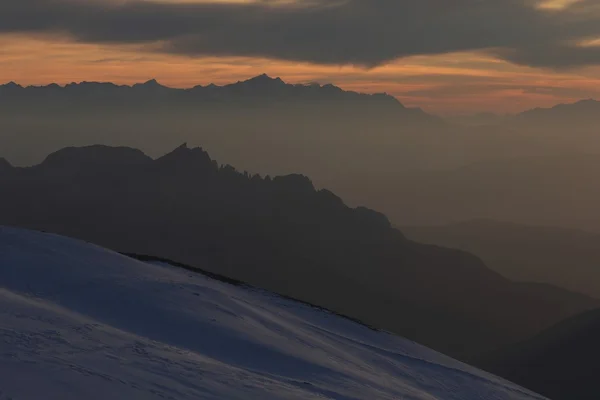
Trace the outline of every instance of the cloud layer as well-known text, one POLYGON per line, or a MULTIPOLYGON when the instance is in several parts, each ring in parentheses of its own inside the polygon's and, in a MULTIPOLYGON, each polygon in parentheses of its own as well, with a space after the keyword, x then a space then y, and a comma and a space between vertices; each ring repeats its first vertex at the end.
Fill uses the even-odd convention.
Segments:
POLYGON ((347 64, 374 66, 407 56, 451 53, 459 51, 484 51, 517 64, 539 67, 564 68, 600 64, 600 47, 580 46, 580 42, 600 37, 600 3, 596 0, 581 0, 561 10, 541 9, 535 0, 299 0, 295 1, 259 0, 243 3, 219 2, 187 3, 128 0, 4 0, 0 4, 0 33, 62 34, 80 42, 92 43, 143 44, 153 51, 198 56, 253 56, 328 64, 347 64))

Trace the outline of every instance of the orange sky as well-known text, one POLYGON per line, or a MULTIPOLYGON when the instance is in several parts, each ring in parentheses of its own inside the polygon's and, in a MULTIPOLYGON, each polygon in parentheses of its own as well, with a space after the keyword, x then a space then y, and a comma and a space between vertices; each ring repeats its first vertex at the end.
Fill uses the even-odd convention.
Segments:
POLYGON ((351 66, 338 67, 250 58, 220 58, 212 57, 196 58, 159 54, 131 46, 109 46, 73 43, 65 40, 0 34, 0 82, 14 81, 23 85, 56 83, 63 84, 75 81, 110 81, 122 84, 130 84, 155 78, 167 86, 184 87, 210 83, 223 84, 245 79, 263 73, 279 77, 291 83, 303 83, 308 82, 333 83, 343 88, 366 92, 388 92, 408 106, 417 106, 436 114, 459 114, 484 111, 513 112, 540 106, 545 107, 564 102, 570 102, 585 98, 600 98, 600 67, 559 72, 512 65, 485 55, 467 53, 412 57, 370 70, 351 66))

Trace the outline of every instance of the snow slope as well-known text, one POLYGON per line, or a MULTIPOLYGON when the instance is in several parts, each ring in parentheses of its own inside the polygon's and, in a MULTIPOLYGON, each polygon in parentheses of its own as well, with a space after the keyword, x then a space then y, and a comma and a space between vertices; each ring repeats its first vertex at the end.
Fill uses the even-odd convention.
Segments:
POLYGON ((355 399, 458 400, 543 399, 537 395, 403 339, 386 333, 374 331, 341 317, 258 290, 230 285, 171 266, 144 263, 86 243, 50 234, 0 227, 0 399, 355 399))

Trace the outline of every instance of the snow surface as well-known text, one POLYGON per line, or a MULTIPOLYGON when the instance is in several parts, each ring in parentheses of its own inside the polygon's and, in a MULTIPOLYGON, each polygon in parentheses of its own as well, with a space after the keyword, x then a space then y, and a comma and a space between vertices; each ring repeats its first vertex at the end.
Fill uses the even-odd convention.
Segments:
POLYGON ((176 267, 140 262, 90 244, 50 234, 0 227, 0 399, 325 399, 486 400, 543 398, 521 388, 394 335, 376 331, 335 315, 259 290, 229 285, 176 267))

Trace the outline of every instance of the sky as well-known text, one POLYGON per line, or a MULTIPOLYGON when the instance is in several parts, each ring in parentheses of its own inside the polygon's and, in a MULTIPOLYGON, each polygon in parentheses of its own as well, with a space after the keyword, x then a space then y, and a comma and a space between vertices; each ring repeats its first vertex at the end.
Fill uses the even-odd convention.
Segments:
POLYGON ((435 114, 450 115, 483 112, 510 113, 590 98, 600 99, 600 2, 595 0, 193 0, 3 0, 0 5, 0 82, 12 81, 25 85, 90 81, 110 81, 121 84, 131 84, 155 78, 165 85, 175 87, 229 83, 266 73, 292 83, 332 83, 349 90, 390 93, 408 106, 417 106, 435 114))

